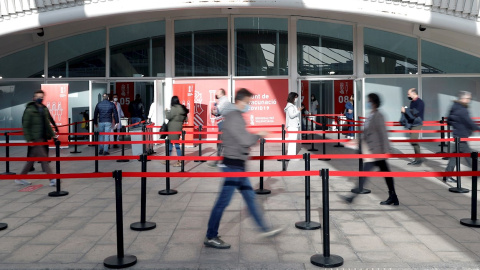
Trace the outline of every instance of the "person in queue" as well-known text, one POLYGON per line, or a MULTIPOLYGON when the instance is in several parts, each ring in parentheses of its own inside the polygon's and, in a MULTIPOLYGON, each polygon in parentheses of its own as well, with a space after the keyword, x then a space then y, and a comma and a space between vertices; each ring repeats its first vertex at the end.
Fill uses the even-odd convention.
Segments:
MULTIPOLYGON (((290 92, 287 99, 287 104, 284 110, 286 117, 286 123, 285 128, 289 131, 299 131, 300 126, 300 122, 301 112, 304 108, 295 106, 298 98, 298 94, 294 92, 290 92)), ((290 155, 296 155, 296 142, 292 142, 288 143, 287 154, 290 155)), ((288 133, 287 140, 296 140, 298 137, 298 133, 288 133)))
MULTIPOLYGON (((109 98, 107 94, 103 94, 103 100, 97 104, 94 111, 94 115, 93 122, 98 132, 112 132, 112 124, 118 123, 119 119, 116 107, 113 103, 109 101, 109 98)), ((109 155, 108 148, 108 143, 103 145, 99 145, 99 155, 109 155)), ((109 141, 110 135, 99 135, 99 142, 105 141, 109 141)))
MULTIPOLYGON (((118 99, 118 95, 116 94, 114 94, 112 103, 113 103, 117 110, 119 121, 115 124, 113 124, 113 132, 117 132, 116 133, 120 132, 122 127, 121 118, 125 117, 124 116, 124 113, 121 107, 121 105, 118 99)), ((118 135, 113 135, 113 141, 116 142, 118 141, 118 135)), ((118 145, 114 143, 113 148, 118 148, 118 145)))
MULTIPOLYGON (((189 111, 185 106, 180 103, 178 96, 173 96, 171 99, 171 106, 170 110, 166 109, 166 119, 168 119, 168 132, 181 132, 183 128, 183 124, 187 118, 189 111)), ((172 134, 168 136, 171 141, 180 139, 180 134, 172 134)), ((182 156, 180 145, 179 143, 174 143, 177 152, 177 156, 182 156)), ((181 167, 181 161, 177 161, 172 167, 181 167)), ((171 153, 174 144, 170 142, 169 151, 171 153)), ((162 161, 163 164, 166 164, 166 161, 162 161)))
MULTIPOLYGON (((226 166, 222 168, 222 172, 245 172, 246 168, 246 162, 249 157, 250 147, 254 146, 260 138, 264 137, 269 133, 266 131, 261 131, 257 134, 253 134, 247 131, 245 121, 242 114, 248 111, 250 100, 253 94, 246 89, 240 89, 235 96, 234 110, 225 116, 225 120, 223 128, 223 143, 224 147, 223 156, 223 164, 226 166)), ((204 246, 220 249, 228 249, 231 245, 223 241, 218 235, 218 231, 223 213, 225 209, 229 204, 236 188, 241 193, 248 207, 249 211, 265 237, 273 236, 279 233, 283 229, 272 229, 266 225, 262 214, 255 202, 255 193, 248 178, 246 177, 228 177, 224 179, 222 188, 210 215, 208 223, 208 228, 204 242, 204 246)))
MULTIPOLYGON (((232 110, 230 101, 229 101, 225 91, 222 87, 216 91, 215 96, 217 100, 210 113, 215 117, 217 124, 219 132, 222 132, 223 125, 224 119, 226 114, 232 110)), ((218 144, 217 149, 217 155, 220 157, 223 149, 222 144, 218 144)), ((207 164, 212 167, 217 166, 224 166, 220 163, 218 161, 214 161, 214 162, 207 164)), ((221 134, 218 135, 218 140, 221 140, 221 134)))
MULTIPOLYGON (((390 152, 390 145, 383 115, 378 109, 380 107, 381 103, 379 96, 375 93, 371 93, 366 97, 368 98, 367 109, 370 109, 370 113, 364 123, 364 129, 360 139, 360 147, 362 154, 385 154, 390 152)), ((379 158, 375 159, 371 158, 364 158, 364 164, 363 171, 371 171, 375 165, 383 172, 391 172, 385 158, 379 158)), ((387 200, 380 202, 381 205, 399 205, 399 201, 395 191, 394 182, 393 177, 385 177, 385 179, 388 189, 389 196, 387 200)), ((367 177, 360 177, 358 189, 362 190, 367 181, 367 177)), ((347 203, 352 203, 356 195, 348 197, 346 196, 341 196, 347 203)))
MULTIPOLYGON (((412 88, 407 91, 408 99, 412 101, 410 103, 410 107, 401 107, 402 118, 406 121, 401 121, 407 129, 417 131, 422 129, 424 117, 424 108, 425 106, 423 100, 419 98, 417 90, 414 88, 412 88)), ((423 163, 424 159, 422 158, 416 158, 406 165, 419 165, 423 163)), ((421 154, 420 146, 418 142, 412 142, 411 145, 413 146, 415 154, 421 154)), ((418 140, 421 133, 410 133, 410 140, 418 140)))
MULTIPOLYGON (((354 124, 353 119, 354 121, 354 103, 353 105, 354 98, 352 94, 347 102, 346 101, 345 108, 345 112, 344 114, 347 120, 351 120, 346 122, 347 125, 352 125, 354 124)), ((349 139, 354 139, 354 135, 353 133, 349 133, 345 136, 349 139)), ((354 130, 354 126, 348 126, 348 131, 352 131, 354 130)))
POLYGON ((131 116, 131 124, 139 123, 145 119, 145 107, 142 101, 140 94, 136 94, 135 100, 129 104, 129 108, 128 109, 131 116))
MULTIPOLYGON (((471 119, 468 108, 471 101, 472 97, 471 93, 467 91, 460 91, 459 93, 458 100, 454 101, 449 113, 447 121, 448 124, 453 127, 453 136, 461 138, 467 138, 475 131, 480 130, 480 127, 471 119)), ((470 153, 471 149, 466 141, 459 141, 459 153, 470 153)), ((450 172, 454 170, 456 166, 456 158, 450 157, 447 166, 446 171, 450 172)), ((472 159, 469 157, 465 159, 469 167, 472 167, 472 159)), ((457 182, 457 180, 452 177, 447 177, 445 180, 449 182, 457 182)))

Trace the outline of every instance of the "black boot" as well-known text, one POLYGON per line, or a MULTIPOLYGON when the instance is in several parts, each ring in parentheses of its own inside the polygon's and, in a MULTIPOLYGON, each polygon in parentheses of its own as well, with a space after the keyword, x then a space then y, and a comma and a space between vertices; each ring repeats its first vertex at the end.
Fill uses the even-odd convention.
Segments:
POLYGON ((389 191, 389 196, 387 200, 385 201, 380 202, 381 205, 391 205, 391 204, 395 205, 399 205, 399 201, 395 192, 396 191, 389 191))

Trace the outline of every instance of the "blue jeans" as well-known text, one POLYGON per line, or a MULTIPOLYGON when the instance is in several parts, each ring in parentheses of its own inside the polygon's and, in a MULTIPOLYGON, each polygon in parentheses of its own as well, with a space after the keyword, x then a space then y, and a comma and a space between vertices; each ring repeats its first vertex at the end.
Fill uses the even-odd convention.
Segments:
MULTIPOLYGON (((262 231, 268 231, 268 228, 265 224, 262 215, 255 202, 255 193, 247 177, 232 177, 228 178, 225 178, 221 192, 212 210, 208 223, 207 238, 213 238, 217 236, 221 218, 225 209, 229 204, 236 188, 239 190, 247 204, 250 213, 262 231)), ((245 172, 245 168, 226 165, 226 167, 222 168, 223 172, 245 172)))
MULTIPOLYGON (((181 151, 180 146, 179 144, 175 144, 176 152, 177 152, 177 156, 182 156, 182 155, 181 151)), ((173 148, 173 144, 171 142, 169 145, 169 151, 170 155, 173 148)))
MULTIPOLYGON (((110 122, 102 122, 98 123, 98 132, 112 132, 112 123, 110 122)), ((110 135, 99 135, 99 140, 100 142, 105 141, 109 141, 110 135)), ((108 144, 104 144, 106 145, 99 145, 99 147, 100 151, 107 152, 108 152, 108 144)))
MULTIPOLYGON (((132 117, 131 120, 131 124, 133 124, 141 122, 141 118, 137 117, 132 117)), ((135 127, 137 126, 133 126, 131 127, 135 127)))

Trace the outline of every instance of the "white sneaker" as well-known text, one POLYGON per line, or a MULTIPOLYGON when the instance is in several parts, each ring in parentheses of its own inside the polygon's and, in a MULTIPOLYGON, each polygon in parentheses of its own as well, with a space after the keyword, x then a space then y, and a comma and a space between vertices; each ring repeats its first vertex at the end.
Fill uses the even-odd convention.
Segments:
POLYGON ((31 182, 21 179, 22 180, 14 180, 15 183, 20 185, 24 185, 26 186, 31 185, 31 182))
POLYGON ((218 163, 217 166, 218 167, 223 168, 227 166, 222 163, 218 163))
POLYGON ((50 183, 49 185, 53 187, 54 186, 56 186, 56 179, 52 179, 51 178, 50 183))
POLYGON ((283 227, 278 227, 280 228, 273 228, 268 231, 261 234, 261 238, 262 237, 268 238, 266 237, 272 237, 281 233, 284 229, 283 227))

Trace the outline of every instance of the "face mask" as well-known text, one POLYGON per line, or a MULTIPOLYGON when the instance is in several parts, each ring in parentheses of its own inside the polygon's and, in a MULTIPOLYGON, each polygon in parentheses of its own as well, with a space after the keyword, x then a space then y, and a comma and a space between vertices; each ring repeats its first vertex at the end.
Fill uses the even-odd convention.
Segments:
POLYGON ((36 101, 37 104, 42 104, 43 102, 43 98, 37 98, 36 101))
POLYGON ((366 107, 366 109, 371 110, 372 109, 372 105, 371 102, 367 102, 366 107))
POLYGON ((242 113, 245 113, 249 111, 250 106, 251 105, 247 104, 242 111, 242 113))
POLYGON ((112 99, 116 102, 118 101, 118 98, 116 98, 112 99))
POLYGON ((295 98, 294 103, 297 103, 297 100, 299 99, 295 98))
POLYGON ((408 97, 409 100, 413 100, 413 98, 412 97, 408 97))

